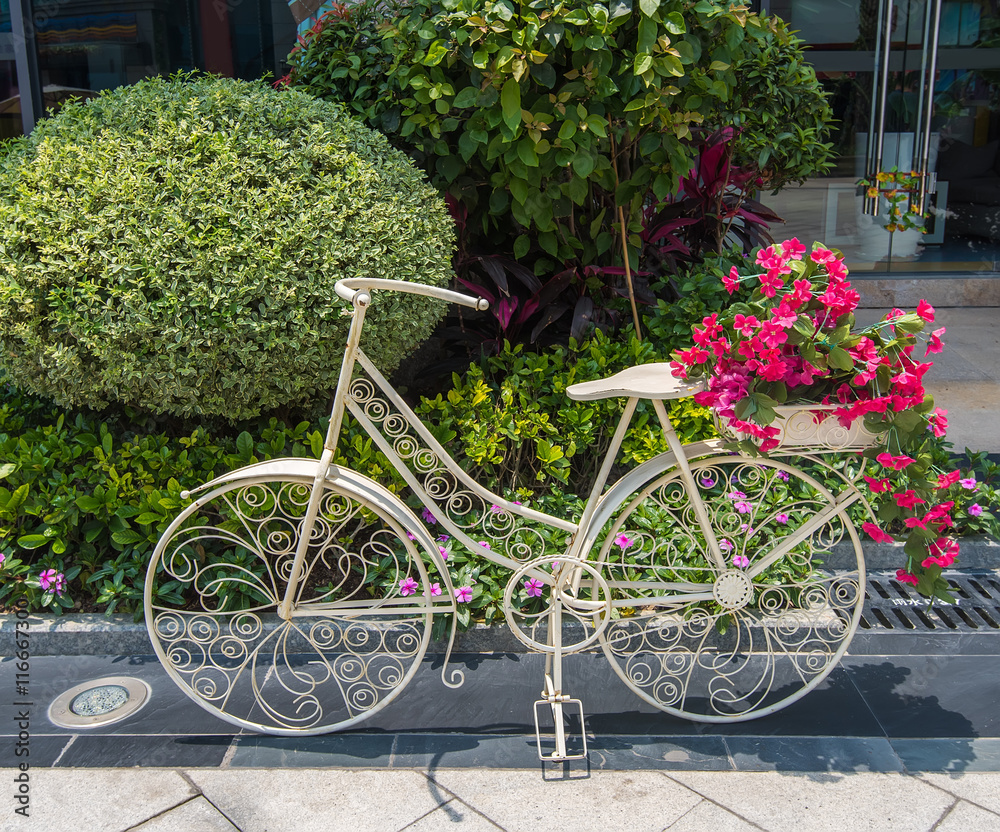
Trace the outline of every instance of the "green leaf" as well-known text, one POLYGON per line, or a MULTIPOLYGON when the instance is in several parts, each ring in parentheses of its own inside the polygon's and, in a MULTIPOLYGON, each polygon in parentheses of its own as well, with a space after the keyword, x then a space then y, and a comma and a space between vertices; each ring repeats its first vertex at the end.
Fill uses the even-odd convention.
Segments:
POLYGON ((238 453, 242 458, 246 459, 252 456, 254 444, 253 438, 246 430, 239 434, 236 441, 236 445, 238 453))
POLYGON ((30 550, 36 549, 49 543, 50 538, 42 534, 31 534, 18 537, 17 544, 21 547, 30 550))
POLYGON ((138 542, 142 540, 143 536, 137 532, 131 529, 125 529, 113 533, 112 538, 117 544, 124 546, 130 545, 138 542))
POLYGON ((853 360, 848 352, 838 347, 834 347, 830 350, 829 357, 830 364, 839 369, 844 370, 851 370, 854 366, 853 360))
POLYGON ((572 166, 575 173, 579 176, 586 178, 593 172, 595 165, 595 161, 589 152, 581 148, 577 152, 574 156, 572 162, 572 166))
POLYGON ((514 78, 509 78, 505 83, 502 89, 501 96, 501 101, 503 117, 504 121, 510 129, 514 130, 521 124, 521 94, 518 82, 514 78))
POLYGON ((478 88, 469 86, 462 89, 455 97, 452 103, 454 107, 459 108, 471 107, 475 104, 479 94, 478 88))
POLYGON ((640 8, 643 14, 648 17, 651 17, 655 15, 659 9, 660 5, 660 0, 640 0, 640 8))
POLYGON ((519 204, 524 205, 527 199, 529 190, 529 185, 525 180, 518 178, 513 178, 509 181, 508 186, 513 197, 519 204))
POLYGON ((635 56, 634 67, 634 75, 641 75, 651 68, 653 62, 653 58, 651 55, 642 53, 635 56))
POLYGON ((524 136, 518 143, 517 148, 518 156, 524 164, 530 167, 538 167, 538 158, 535 149, 534 143, 528 136, 524 136))
POLYGON ((435 66, 440 63, 447 53, 447 48, 443 40, 439 39, 433 42, 428 48, 425 56, 423 60, 423 64, 429 66, 435 66))
POLYGON ((521 234, 516 239, 514 243, 514 255, 516 259, 521 259, 527 254, 530 248, 530 240, 526 234, 521 234))
POLYGON ((16 471, 19 466, 14 463, 5 463, 0 465, 0 480, 5 478, 16 471))

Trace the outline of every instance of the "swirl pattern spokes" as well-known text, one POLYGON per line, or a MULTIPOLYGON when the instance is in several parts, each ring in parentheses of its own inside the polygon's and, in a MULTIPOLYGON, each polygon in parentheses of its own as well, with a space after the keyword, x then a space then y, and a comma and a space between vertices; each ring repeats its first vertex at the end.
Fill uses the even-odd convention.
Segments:
POLYGON ((413 674, 426 648, 433 611, 453 604, 429 578, 420 553, 389 515, 329 482, 318 497, 318 515, 309 535, 287 621, 276 615, 287 594, 313 483, 308 479, 273 482, 231 482, 185 510, 158 545, 148 575, 147 622, 151 638, 173 679, 209 710, 256 730, 281 733, 330 731, 354 721, 391 700, 413 674))
POLYGON ((565 538, 565 532, 532 523, 494 503, 485 489, 472 488, 457 476, 453 461, 429 447, 409 423, 405 414, 398 412, 370 378, 360 376, 353 381, 350 390, 350 400, 382 435, 392 450, 389 455, 395 465, 411 470, 420 484, 415 490, 422 503, 434 506, 434 518, 462 531, 475 540, 487 544, 490 552, 524 563, 560 545, 560 539, 546 543, 548 537, 565 538))
POLYGON ((634 496, 611 525, 601 550, 604 572, 622 615, 608 627, 601 641, 618 674, 643 698, 662 709, 705 721, 748 718, 789 704, 824 678, 842 655, 856 627, 863 598, 863 564, 858 539, 843 511, 831 508, 831 496, 813 477, 780 461, 729 456, 692 461, 692 471, 711 531, 723 552, 716 557, 677 471, 668 471, 634 496))

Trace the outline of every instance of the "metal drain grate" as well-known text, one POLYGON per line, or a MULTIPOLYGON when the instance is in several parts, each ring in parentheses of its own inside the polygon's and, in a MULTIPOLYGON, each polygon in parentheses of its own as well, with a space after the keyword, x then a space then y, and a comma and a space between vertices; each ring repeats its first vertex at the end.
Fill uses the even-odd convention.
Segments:
POLYGON ((864 605, 859 629, 878 630, 963 631, 1000 631, 1000 576, 995 573, 969 574, 944 574, 951 587, 957 603, 949 605, 937 600, 933 606, 911 586, 899 583, 891 573, 871 575, 867 581, 864 605))

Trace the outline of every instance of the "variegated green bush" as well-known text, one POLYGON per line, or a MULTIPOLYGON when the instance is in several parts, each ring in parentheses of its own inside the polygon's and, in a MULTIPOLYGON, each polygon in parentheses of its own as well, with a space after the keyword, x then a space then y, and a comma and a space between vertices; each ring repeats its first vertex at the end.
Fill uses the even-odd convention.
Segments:
MULTIPOLYGON (((277 91, 264 84, 208 77, 147 80, 65 108, 7 149, 0 161, 0 364, 13 384, 49 397, 61 405, 99 407, 115 402, 160 413, 217 415, 234 420, 327 395, 336 382, 348 321, 333 284, 342 277, 377 276, 444 285, 450 279, 454 234, 447 207, 422 174, 380 135, 352 119, 341 106, 297 91, 277 91)), ((387 372, 426 336, 444 311, 441 303, 411 296, 391 296, 373 307, 366 326, 366 351, 387 372)))

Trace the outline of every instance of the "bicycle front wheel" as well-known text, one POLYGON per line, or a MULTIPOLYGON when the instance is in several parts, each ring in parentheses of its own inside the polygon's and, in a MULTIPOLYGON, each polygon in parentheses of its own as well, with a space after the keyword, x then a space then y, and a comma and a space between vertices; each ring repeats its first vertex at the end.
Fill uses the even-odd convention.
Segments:
POLYGON ((858 625, 864 597, 864 564, 860 541, 844 506, 814 477, 777 459, 721 456, 690 461, 696 486, 725 561, 721 564, 713 558, 694 506, 676 468, 665 471, 623 504, 608 532, 599 555, 618 615, 600 636, 603 651, 620 677, 637 695, 659 709, 698 722, 731 722, 758 718, 787 706, 817 686, 841 659, 858 625))
POLYGON ((286 592, 312 486, 311 477, 267 478, 247 476, 234 479, 187 507, 161 537, 148 569, 145 589, 147 630, 159 658, 175 683, 198 704, 230 723, 256 731, 281 735, 318 734, 350 727, 385 707, 405 687, 421 662, 429 640, 433 613, 452 604, 448 591, 430 581, 423 559, 396 516, 342 484, 325 483, 289 619, 276 615, 286 592))

